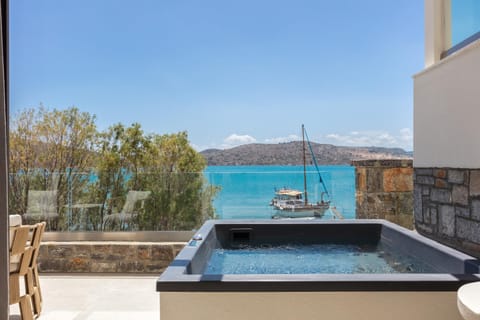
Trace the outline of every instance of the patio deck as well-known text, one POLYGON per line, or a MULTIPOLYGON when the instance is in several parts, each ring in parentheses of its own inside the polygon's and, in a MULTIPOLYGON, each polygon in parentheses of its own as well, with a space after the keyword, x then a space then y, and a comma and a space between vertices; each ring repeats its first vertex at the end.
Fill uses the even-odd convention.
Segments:
MULTIPOLYGON (((156 280, 158 276, 152 275, 119 275, 115 274, 63 275, 49 275, 41 274, 40 278, 43 297, 43 310, 39 319, 44 320, 99 320, 114 319, 119 320, 142 319, 159 319, 159 297, 155 289, 156 280)), ((19 319, 19 308, 15 305, 10 307, 10 320, 19 319)))

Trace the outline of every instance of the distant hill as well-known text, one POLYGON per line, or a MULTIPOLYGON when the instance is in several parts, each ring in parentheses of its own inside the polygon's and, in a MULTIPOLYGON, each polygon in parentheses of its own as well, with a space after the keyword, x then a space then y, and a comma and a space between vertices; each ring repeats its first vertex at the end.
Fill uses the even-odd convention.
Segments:
MULTIPOLYGON (((303 164, 302 145, 301 141, 275 144, 248 144, 224 150, 216 149, 209 149, 199 152, 204 156, 207 161, 208 165, 298 165, 303 164)), ((407 152, 402 149, 398 148, 364 147, 344 147, 325 144, 312 143, 311 144, 317 161, 319 165, 350 164, 352 160, 382 159, 403 158, 412 158, 412 152, 407 152)), ((310 153, 307 149, 307 161, 311 163, 310 153)))

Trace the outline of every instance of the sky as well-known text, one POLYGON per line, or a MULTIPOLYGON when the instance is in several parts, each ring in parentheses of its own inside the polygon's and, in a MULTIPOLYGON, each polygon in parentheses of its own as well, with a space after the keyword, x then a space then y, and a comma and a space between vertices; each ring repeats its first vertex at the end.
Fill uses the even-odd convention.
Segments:
POLYGON ((101 0, 66 1, 62 0, 16 0, 10 2, 10 108, 13 115, 27 108, 44 106, 50 109, 63 109, 73 106, 96 115, 99 129, 103 130, 118 122, 129 125, 137 121, 147 133, 163 134, 187 130, 190 141, 197 150, 232 147, 244 143, 274 143, 300 140, 301 127, 304 123, 311 141, 338 145, 399 147, 413 150, 413 75, 423 69, 423 1, 415 0, 229 0, 101 0))

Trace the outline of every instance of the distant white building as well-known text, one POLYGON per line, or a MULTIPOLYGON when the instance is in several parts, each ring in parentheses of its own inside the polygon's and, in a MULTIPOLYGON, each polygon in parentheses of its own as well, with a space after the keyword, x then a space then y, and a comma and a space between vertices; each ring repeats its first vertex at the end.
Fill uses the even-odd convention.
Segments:
POLYGON ((425 0, 425 69, 414 76, 414 163, 415 221, 417 230, 421 233, 480 257, 480 57, 480 0, 425 0))

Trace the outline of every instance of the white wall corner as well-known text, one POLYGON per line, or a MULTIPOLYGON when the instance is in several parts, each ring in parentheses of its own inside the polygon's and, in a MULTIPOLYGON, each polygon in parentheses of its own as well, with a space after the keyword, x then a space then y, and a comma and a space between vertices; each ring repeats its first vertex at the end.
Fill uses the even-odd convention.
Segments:
POLYGON ((444 59, 430 68, 415 76, 414 85, 414 167, 442 167, 475 169, 480 168, 480 141, 479 137, 480 101, 480 92, 479 88, 480 78, 480 42, 476 42, 444 59))

